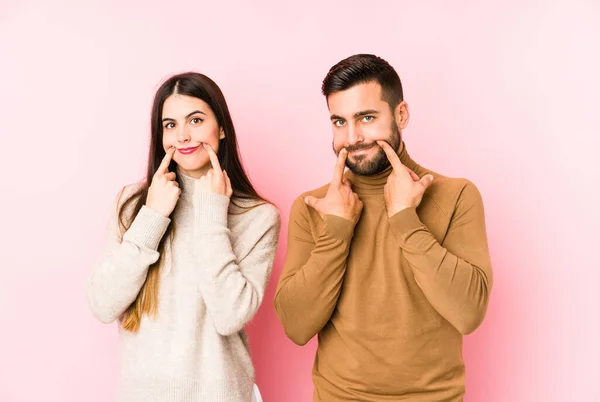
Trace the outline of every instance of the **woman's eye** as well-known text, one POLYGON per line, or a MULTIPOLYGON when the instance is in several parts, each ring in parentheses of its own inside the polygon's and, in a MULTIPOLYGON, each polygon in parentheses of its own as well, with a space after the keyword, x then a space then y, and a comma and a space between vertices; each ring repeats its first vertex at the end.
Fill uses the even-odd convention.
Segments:
POLYGON ((192 124, 198 124, 202 122, 203 120, 200 118, 194 118, 191 120, 192 124))
POLYGON ((172 122, 170 122, 168 123, 164 126, 166 129, 169 129, 174 127, 174 123, 172 122))

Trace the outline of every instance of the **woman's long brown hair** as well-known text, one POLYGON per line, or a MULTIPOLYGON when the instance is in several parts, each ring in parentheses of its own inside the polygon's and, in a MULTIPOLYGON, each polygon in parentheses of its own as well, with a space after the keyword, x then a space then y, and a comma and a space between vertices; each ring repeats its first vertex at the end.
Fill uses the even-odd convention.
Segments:
MULTIPOLYGON (((173 76, 163 83, 157 91, 153 102, 151 120, 151 135, 146 179, 142 183, 138 190, 119 203, 118 220, 121 237, 130 226, 134 218, 145 203, 151 181, 165 155, 165 151, 162 144, 163 131, 162 120, 163 104, 168 97, 174 94, 179 94, 199 98, 209 105, 216 117, 219 125, 224 130, 225 138, 221 139, 217 155, 222 168, 226 170, 231 181, 234 196, 238 199, 249 199, 259 201, 259 204, 269 202, 258 194, 249 179, 241 163, 234 125, 225 98, 217 84, 205 75, 199 73, 189 72, 173 76)), ((129 307, 121 317, 121 324, 124 329, 134 332, 139 331, 142 315, 148 315, 155 318, 158 311, 159 269, 165 258, 165 245, 167 240, 171 241, 174 229, 172 222, 158 247, 160 256, 157 262, 150 266, 144 283, 136 299, 129 307)), ((172 160, 170 168, 171 172, 175 170, 176 165, 172 160)))

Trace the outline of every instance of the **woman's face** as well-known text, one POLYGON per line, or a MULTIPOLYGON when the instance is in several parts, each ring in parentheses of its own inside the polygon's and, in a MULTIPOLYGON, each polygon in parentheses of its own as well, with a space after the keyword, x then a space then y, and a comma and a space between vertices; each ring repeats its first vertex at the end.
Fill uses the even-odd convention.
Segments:
POLYGON ((173 157, 182 173, 188 176, 198 178, 205 174, 211 167, 208 154, 201 143, 206 143, 211 145, 215 152, 218 152, 220 138, 224 138, 224 134, 213 112, 207 103, 197 98, 178 94, 173 94, 166 99, 163 105, 162 117, 163 135, 162 141, 165 152, 172 146, 177 149, 173 157))

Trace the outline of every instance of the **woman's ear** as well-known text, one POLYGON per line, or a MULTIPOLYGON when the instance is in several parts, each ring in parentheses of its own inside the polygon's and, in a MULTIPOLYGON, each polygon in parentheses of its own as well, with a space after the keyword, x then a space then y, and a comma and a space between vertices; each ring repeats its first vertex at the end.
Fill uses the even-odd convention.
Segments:
POLYGON ((219 139, 223 139, 225 138, 225 134, 223 128, 220 129, 220 134, 219 139))

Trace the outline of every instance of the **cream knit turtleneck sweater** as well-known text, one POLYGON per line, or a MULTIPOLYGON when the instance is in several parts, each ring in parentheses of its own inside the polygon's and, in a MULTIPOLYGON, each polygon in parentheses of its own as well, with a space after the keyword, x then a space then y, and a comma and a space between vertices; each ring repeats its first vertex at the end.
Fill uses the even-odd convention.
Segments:
POLYGON ((272 204, 262 204, 244 212, 232 204, 227 197, 210 193, 194 196, 194 178, 177 175, 183 191, 171 218, 166 218, 147 207, 142 207, 120 243, 115 215, 112 219, 112 230, 105 257, 95 270, 88 283, 88 297, 93 314, 106 324, 117 320, 135 299, 145 280, 149 266, 159 259, 158 246, 170 223, 175 225, 173 242, 161 267, 158 318, 143 317, 139 332, 132 333, 119 326, 121 345, 121 377, 118 395, 118 401, 135 402, 250 401, 254 379, 254 371, 244 327, 254 315, 261 304, 270 274, 278 241, 280 219, 278 210, 272 204))

